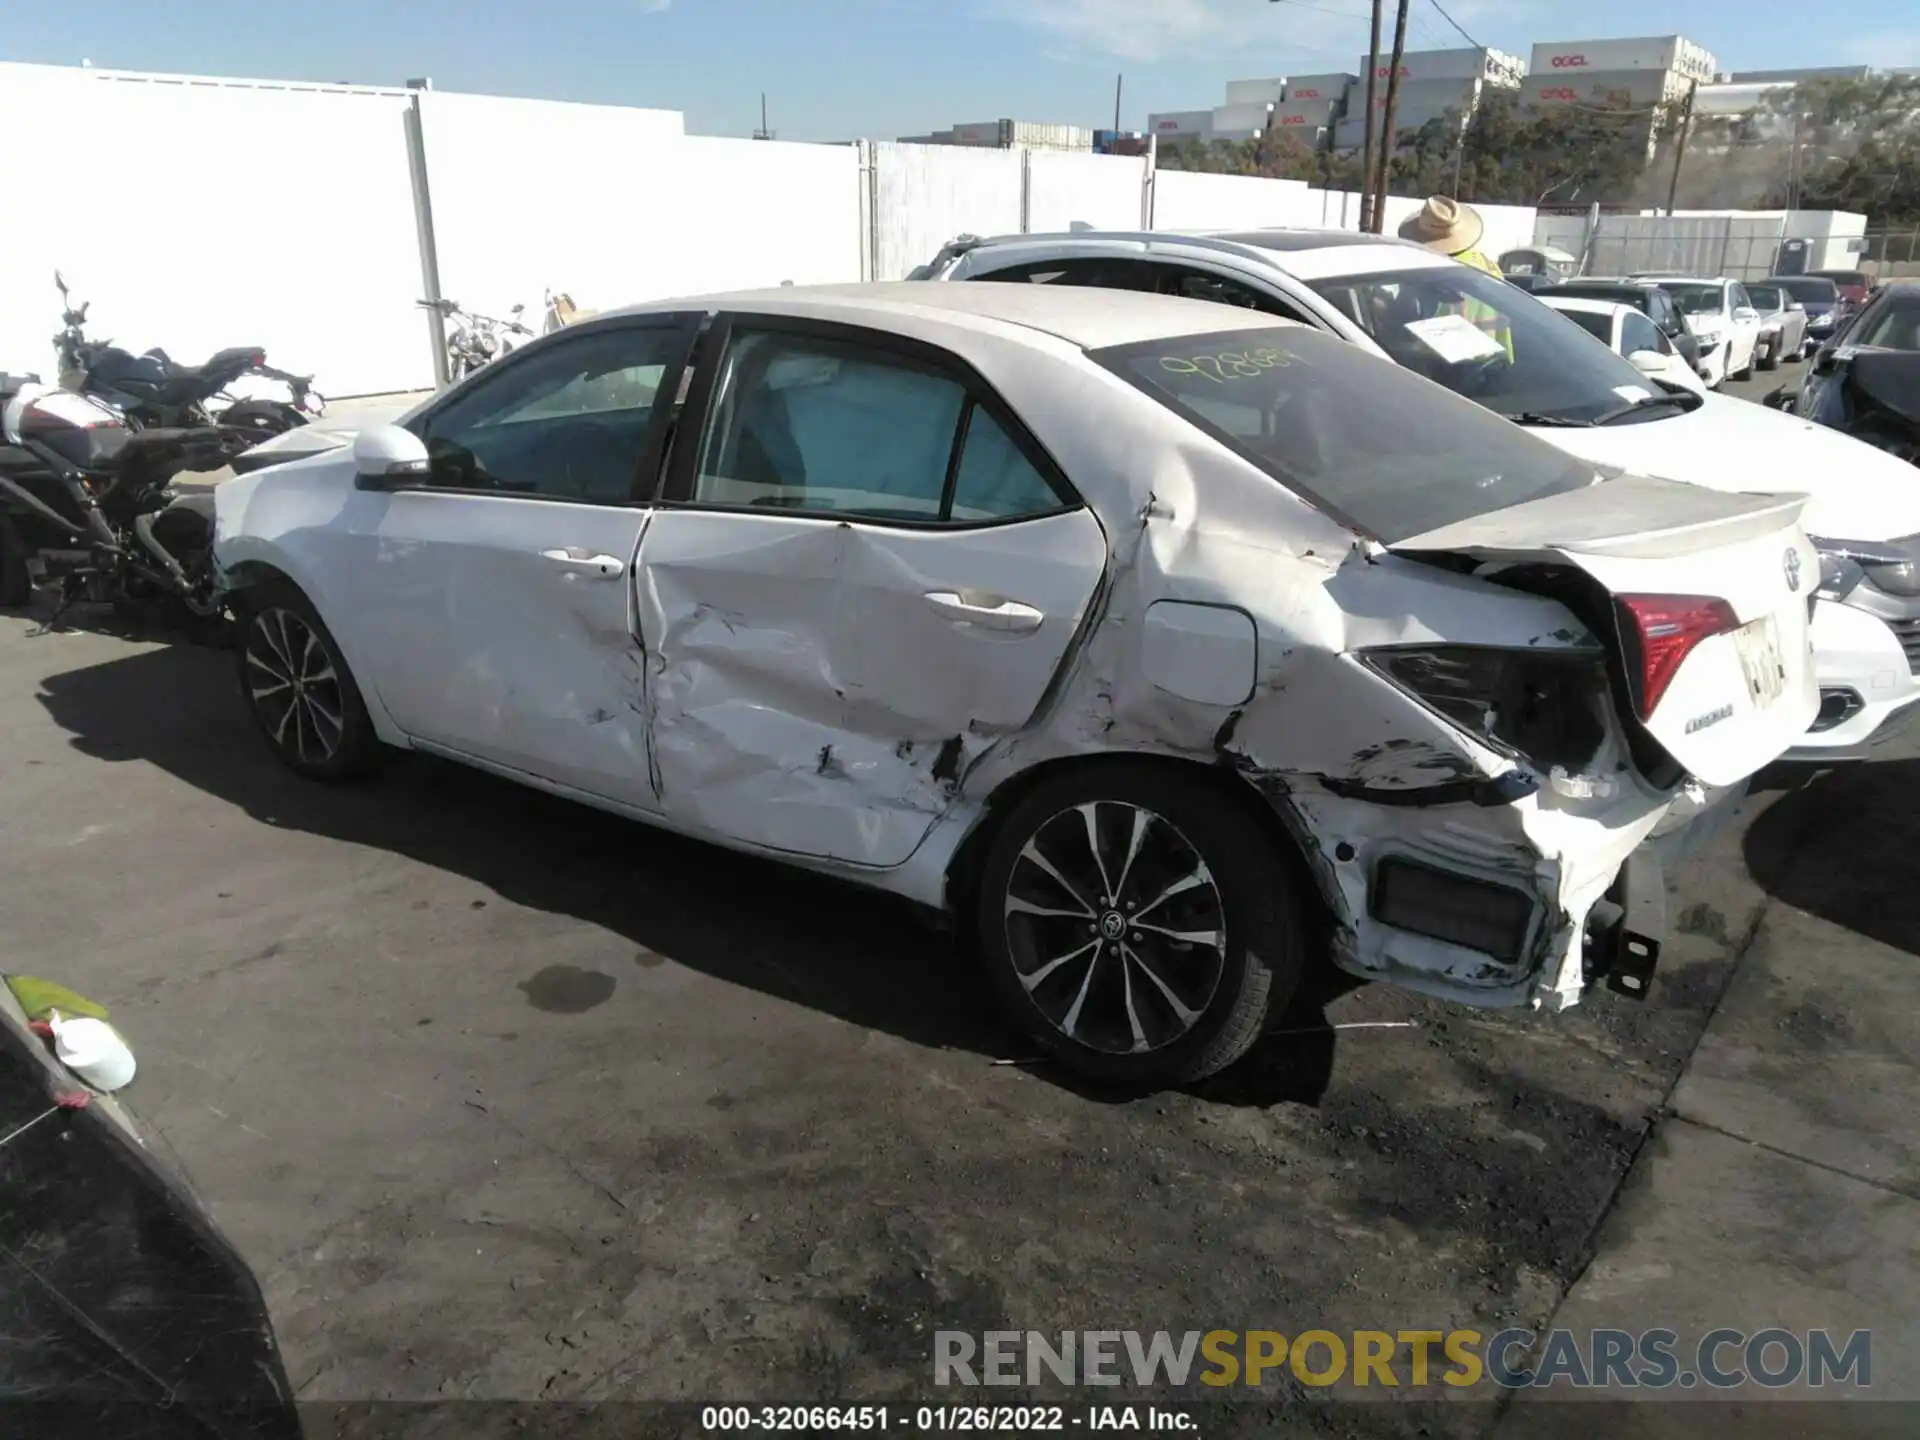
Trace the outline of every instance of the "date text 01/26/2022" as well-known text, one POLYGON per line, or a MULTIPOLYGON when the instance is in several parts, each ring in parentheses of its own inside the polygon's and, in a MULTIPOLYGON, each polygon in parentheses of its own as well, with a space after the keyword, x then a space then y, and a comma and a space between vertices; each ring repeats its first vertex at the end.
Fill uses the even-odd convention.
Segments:
POLYGON ((926 1406, 851 1405, 769 1406, 712 1406, 702 1408, 701 1428, 708 1433, 894 1431, 909 1433, 969 1433, 994 1435, 1012 1433, 1120 1430, 1191 1431, 1198 1427, 1194 1416, 1178 1409, 1120 1404, 1070 1408, 1056 1405, 1014 1406, 958 1405, 926 1406))

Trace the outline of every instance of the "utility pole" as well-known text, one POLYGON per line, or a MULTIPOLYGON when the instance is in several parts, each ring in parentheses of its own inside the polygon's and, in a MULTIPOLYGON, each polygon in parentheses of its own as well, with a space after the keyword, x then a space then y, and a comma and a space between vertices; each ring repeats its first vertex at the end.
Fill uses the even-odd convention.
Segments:
POLYGON ((1793 127, 1792 146, 1789 158, 1786 210, 1798 210, 1801 172, 1801 133, 1802 113, 1796 106, 1793 116, 1793 127))
POLYGON ((1677 189, 1686 146, 1688 139, 1698 85, 1698 79, 1690 80, 1677 139, 1667 201, 1667 214, 1669 218, 1673 217, 1677 196, 1677 189))
POLYGON ((1121 128, 1122 98, 1124 78, 1123 74, 1116 77, 1116 84, 1113 128, 1117 135, 1121 128))
POLYGON ((1384 120, 1374 197, 1372 233, 1383 233, 1385 202, 1389 180, 1391 158, 1395 148, 1397 99, 1408 19, 1409 0, 1398 0, 1391 63, 1387 79, 1384 120))
POLYGON ((1382 0, 1372 0, 1370 39, 1363 136, 1360 230, 1373 231, 1373 213, 1377 206, 1378 197, 1373 190, 1375 127, 1375 96, 1382 24, 1382 0))
POLYGON ((765 140, 769 141, 775 138, 773 133, 768 127, 767 97, 764 91, 761 96, 761 121, 760 126, 754 133, 752 138, 756 140, 765 140))

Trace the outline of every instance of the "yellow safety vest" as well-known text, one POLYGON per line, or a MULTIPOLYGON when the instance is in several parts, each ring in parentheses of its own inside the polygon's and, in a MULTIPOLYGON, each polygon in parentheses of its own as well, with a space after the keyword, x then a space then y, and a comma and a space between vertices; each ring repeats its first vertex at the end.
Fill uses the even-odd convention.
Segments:
MULTIPOLYGON (((1474 299, 1467 298, 1459 308, 1459 312, 1479 329, 1502 347, 1510 363, 1515 358, 1510 324, 1500 310, 1474 299)), ((1503 278, 1502 273, 1495 263, 1479 251, 1471 249, 1457 254, 1452 258, 1499 278, 1503 278)))

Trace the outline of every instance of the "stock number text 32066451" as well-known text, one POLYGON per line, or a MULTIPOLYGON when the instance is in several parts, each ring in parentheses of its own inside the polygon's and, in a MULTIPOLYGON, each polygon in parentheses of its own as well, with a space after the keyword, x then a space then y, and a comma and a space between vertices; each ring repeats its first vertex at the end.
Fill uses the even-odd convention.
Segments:
POLYGON ((822 1432, 843 1433, 848 1431, 957 1432, 994 1435, 1018 1432, 1056 1432, 1066 1430, 1066 1415, 1063 1406, 1004 1406, 813 1405, 807 1406, 708 1406, 701 1411, 701 1427, 706 1432, 822 1432))

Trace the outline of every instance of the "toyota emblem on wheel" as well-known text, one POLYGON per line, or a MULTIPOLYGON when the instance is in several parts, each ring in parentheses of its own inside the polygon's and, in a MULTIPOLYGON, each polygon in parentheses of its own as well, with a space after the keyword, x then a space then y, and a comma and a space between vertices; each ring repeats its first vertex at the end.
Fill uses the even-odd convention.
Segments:
POLYGON ((1802 564, 1800 554, 1796 548, 1789 548, 1784 555, 1784 568, 1790 591, 1797 593, 1802 564))

